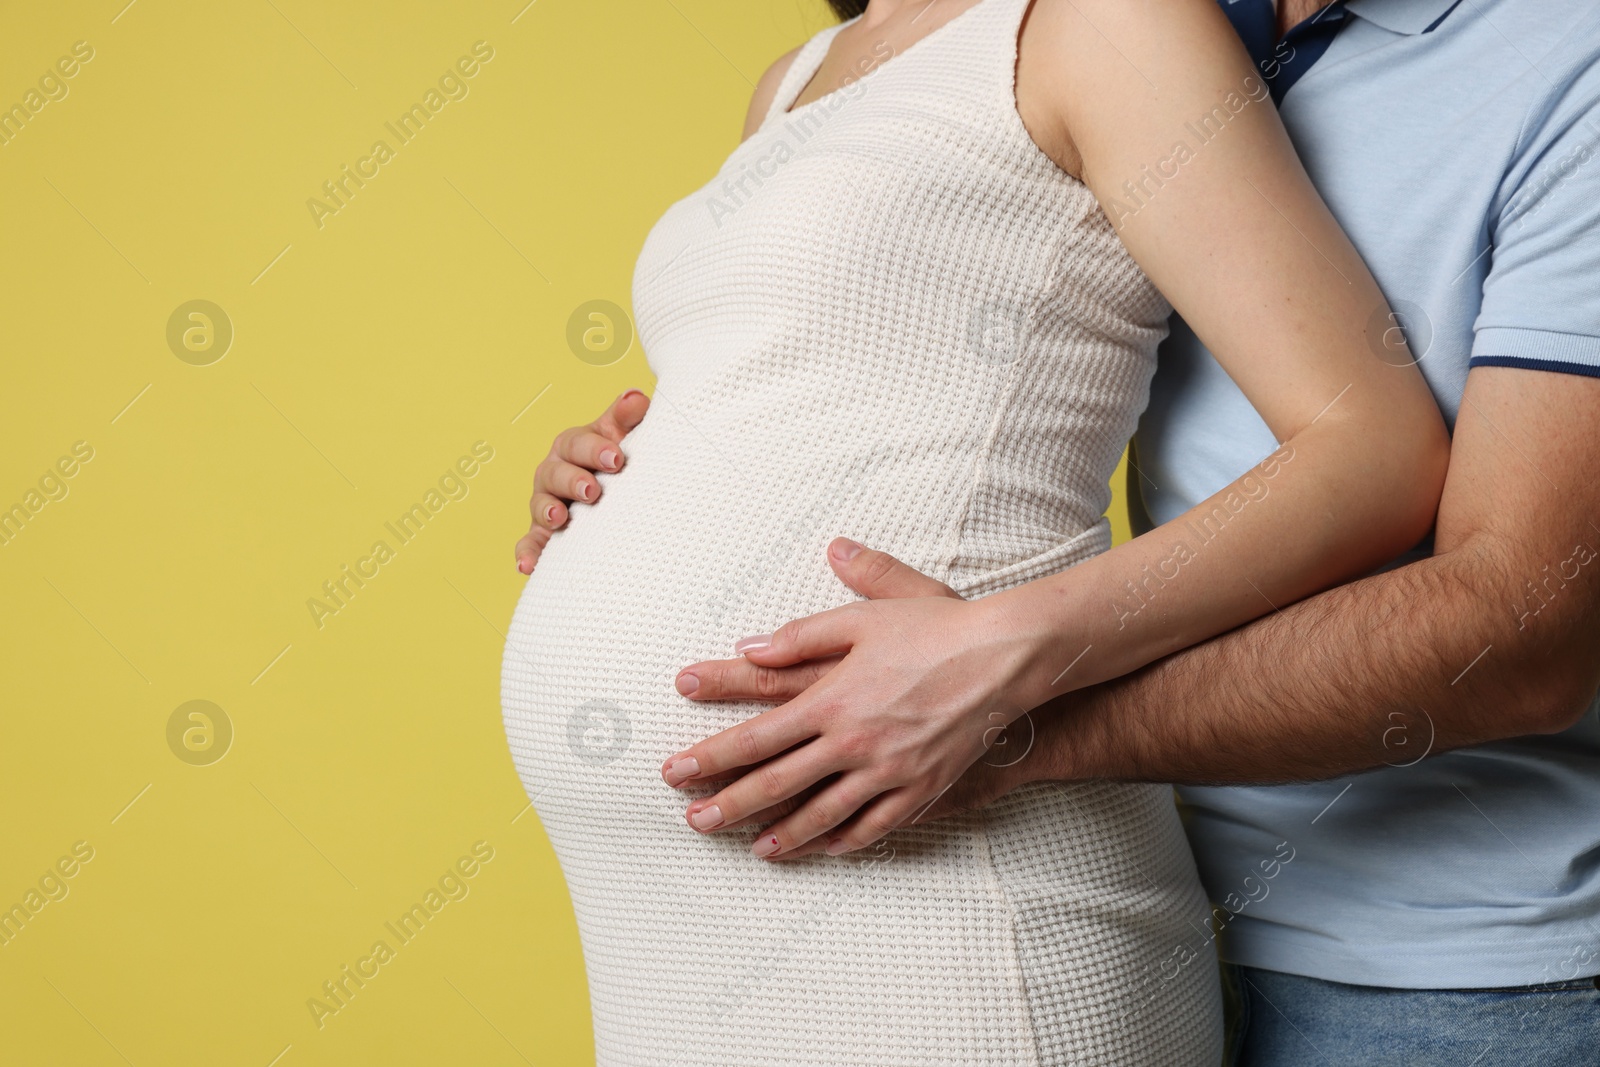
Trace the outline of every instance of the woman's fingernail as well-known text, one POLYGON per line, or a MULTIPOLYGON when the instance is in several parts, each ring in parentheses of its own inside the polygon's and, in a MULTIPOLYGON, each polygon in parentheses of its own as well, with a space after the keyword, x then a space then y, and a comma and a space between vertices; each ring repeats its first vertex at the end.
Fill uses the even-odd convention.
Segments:
POLYGON ((585 482, 580 484, 579 489, 580 498, 586 502, 592 500, 595 490, 595 486, 591 483, 585 482))
POLYGON ((724 820, 719 805, 710 805, 691 816, 691 823, 699 830, 711 830, 721 825, 724 820))
POLYGON ((691 756, 678 759, 669 766, 669 774, 678 779, 686 779, 697 775, 700 769, 697 758, 691 756))
POLYGON ((773 854, 779 850, 780 846, 778 838, 774 835, 769 834, 758 840, 752 848, 752 852, 755 856, 764 858, 773 854))
POLYGON ((635 395, 644 396, 642 390, 635 388, 628 388, 619 398, 619 400, 626 399, 630 396, 635 395))
POLYGON ((614 450, 606 449, 600 453, 599 458, 602 466, 608 470, 615 470, 620 461, 620 454, 614 450))
POLYGON ((675 683, 677 691, 684 696, 692 696, 698 689, 700 683, 698 677, 691 673, 686 672, 677 676, 675 683))
POLYGON ((835 541, 831 549, 832 556, 842 562, 848 562, 862 551, 863 546, 849 539, 841 538, 835 541))
POLYGON ((743 655, 749 652, 762 650, 771 646, 773 634, 761 634, 743 638, 734 645, 736 654, 743 655))
POLYGON ((516 565, 518 571, 524 575, 527 575, 531 573, 531 565, 526 559, 519 559, 516 565))
POLYGON ((842 839, 835 839, 826 846, 826 853, 831 856, 836 856, 850 850, 848 842, 842 839))
POLYGON ((553 524, 555 519, 556 509, 556 505, 549 505, 545 510, 544 517, 547 524, 553 524))

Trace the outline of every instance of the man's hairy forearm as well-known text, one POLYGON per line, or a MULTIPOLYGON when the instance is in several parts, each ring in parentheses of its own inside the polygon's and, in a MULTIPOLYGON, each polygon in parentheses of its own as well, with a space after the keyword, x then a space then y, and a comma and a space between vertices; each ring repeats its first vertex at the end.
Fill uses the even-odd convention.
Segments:
POLYGON ((1511 736, 1564 729, 1593 695, 1593 673, 1570 666, 1582 647, 1600 564, 1574 563, 1580 573, 1572 581, 1549 584, 1549 576, 1567 557, 1551 559, 1549 568, 1508 562, 1503 547, 1483 538, 1460 545, 1454 551, 1336 588, 1114 681, 1069 695, 1035 710, 1036 744, 1017 770, 1027 778, 1107 778, 1182 783, 1266 783, 1327 778, 1511 736))

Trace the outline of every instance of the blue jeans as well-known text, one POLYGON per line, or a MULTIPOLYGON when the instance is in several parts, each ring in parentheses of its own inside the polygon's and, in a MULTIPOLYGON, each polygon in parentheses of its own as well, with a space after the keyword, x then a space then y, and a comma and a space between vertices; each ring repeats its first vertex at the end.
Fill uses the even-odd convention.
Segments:
POLYGON ((1412 990, 1360 986, 1223 964, 1223 989, 1229 1011, 1227 1063, 1233 1067, 1560 1067, 1597 1067, 1600 1057, 1600 979, 1587 978, 1512 989, 1412 990))

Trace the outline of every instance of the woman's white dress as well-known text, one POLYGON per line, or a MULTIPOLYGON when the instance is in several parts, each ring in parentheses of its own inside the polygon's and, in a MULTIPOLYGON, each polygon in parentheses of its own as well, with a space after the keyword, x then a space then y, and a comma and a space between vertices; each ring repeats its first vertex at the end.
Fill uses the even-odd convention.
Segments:
MULTIPOLYGON (((749 854, 755 831, 700 835, 684 822, 687 795, 662 783, 658 768, 666 756, 764 709, 756 704, 697 704, 675 694, 673 678, 689 662, 731 656, 734 640, 853 599, 828 568, 823 546, 840 534, 883 549, 975 598, 1060 570, 1108 548, 1108 481, 1142 408, 1169 307, 1128 256, 1090 192, 1036 148, 1014 108, 1016 37, 1028 0, 982 0, 843 91, 786 111, 818 66, 836 29, 823 31, 798 54, 761 129, 738 147, 711 183, 670 208, 650 234, 637 265, 633 294, 638 330, 658 383, 649 415, 627 440, 629 462, 547 547, 516 608, 503 660, 503 717, 514 761, 565 872, 584 944, 600 1067, 1129 1064, 1144 1067, 1212 1067, 1220 1058, 1220 1011, 1205 902, 1168 788, 1108 783, 1027 786, 984 812, 894 832, 876 851, 772 864, 749 854)), ((1020 757, 1022 736, 990 759, 1020 757)))

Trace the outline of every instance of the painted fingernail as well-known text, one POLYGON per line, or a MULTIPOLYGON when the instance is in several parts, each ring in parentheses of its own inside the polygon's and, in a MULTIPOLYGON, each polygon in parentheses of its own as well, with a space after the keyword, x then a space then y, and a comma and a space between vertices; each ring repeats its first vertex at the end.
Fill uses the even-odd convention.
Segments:
POLYGON ((603 467, 609 470, 615 470, 619 464, 620 460, 620 454, 613 450, 607 449, 600 452, 599 459, 603 467))
POLYGON ((619 398, 619 400, 626 399, 633 395, 637 395, 644 396, 642 390, 635 388, 628 388, 619 398))
POLYGON ((698 690, 700 682, 696 675, 686 672, 678 675, 675 681, 675 686, 680 695, 691 696, 698 690))
POLYGON ((530 574, 532 568, 530 563, 525 559, 519 559, 517 562, 517 570, 524 575, 530 574))
POLYGON ((579 485, 579 490, 580 496, 585 502, 592 500, 595 492, 595 486, 591 483, 586 482, 579 485))
POLYGON ((848 562, 857 556, 864 548, 859 544, 846 538, 840 538, 835 541, 830 550, 834 558, 842 562, 848 562))
POLYGON ((724 820, 719 806, 711 805, 694 814, 691 818, 692 824, 699 830, 709 830, 721 825, 724 820))
POLYGON ((553 524, 555 519, 556 509, 556 505, 548 505, 544 513, 544 517, 547 524, 553 524))
POLYGON ((736 654, 742 655, 754 651, 758 651, 770 647, 773 634, 760 634, 744 638, 734 645, 736 654))
POLYGON ((700 769, 697 758, 691 756, 674 761, 669 768, 669 774, 675 778, 686 779, 697 775, 700 769))
POLYGON ((850 850, 849 843, 842 839, 835 839, 826 846, 826 853, 831 856, 836 856, 850 850))
POLYGON ((758 840, 752 848, 752 853, 758 857, 767 857, 777 852, 780 847, 778 837, 769 834, 758 840))

